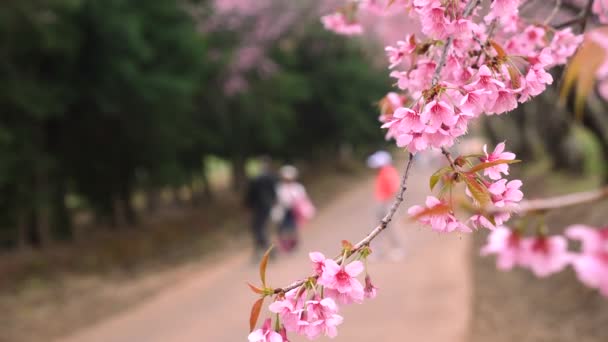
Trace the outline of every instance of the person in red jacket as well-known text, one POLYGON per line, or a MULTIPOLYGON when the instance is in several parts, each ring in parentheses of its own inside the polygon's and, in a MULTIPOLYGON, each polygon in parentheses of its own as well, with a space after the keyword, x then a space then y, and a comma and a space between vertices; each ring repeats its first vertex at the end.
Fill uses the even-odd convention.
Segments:
MULTIPOLYGON (((400 187, 400 179, 399 174, 393 165, 391 155, 386 151, 378 151, 368 157, 367 164, 370 168, 377 169, 374 187, 374 193, 377 204, 376 219, 381 220, 386 215, 400 187)), ((398 227, 394 227, 387 230, 384 234, 388 235, 380 240, 384 240, 379 244, 384 245, 379 249, 374 251, 377 255, 381 255, 388 251, 388 244, 392 245, 389 255, 393 260, 401 259, 404 253, 399 233, 396 229, 398 227)))

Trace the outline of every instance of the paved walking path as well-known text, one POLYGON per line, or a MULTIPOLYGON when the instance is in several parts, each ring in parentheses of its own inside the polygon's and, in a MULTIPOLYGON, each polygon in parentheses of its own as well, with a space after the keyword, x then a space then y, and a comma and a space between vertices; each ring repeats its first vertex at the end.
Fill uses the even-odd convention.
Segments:
MULTIPOLYGON (((465 236, 436 234, 406 221, 403 214, 410 205, 423 202, 428 190, 426 173, 414 169, 404 204, 391 228, 397 231, 404 240, 406 256, 399 261, 381 259, 370 262, 370 273, 375 284, 379 288, 378 297, 364 304, 344 307, 341 313, 346 320, 339 328, 339 335, 332 341, 421 342, 467 342, 467 332, 470 315, 470 283, 468 259, 469 239, 465 236)), ((147 302, 62 340, 68 342, 183 342, 198 341, 229 342, 246 341, 249 309, 256 297, 246 288, 245 281, 258 282, 257 268, 249 262, 250 251, 239 251, 220 263, 215 263, 175 284, 147 302)), ((356 185, 319 212, 319 216, 304 229, 301 249, 293 255, 282 258, 269 266, 268 277, 271 286, 281 286, 310 274, 307 251, 316 250, 332 256, 340 249, 340 241, 346 239, 356 243, 374 224, 374 207, 371 197, 372 185, 371 180, 356 185)), ((299 337, 291 341, 305 341, 299 337)))

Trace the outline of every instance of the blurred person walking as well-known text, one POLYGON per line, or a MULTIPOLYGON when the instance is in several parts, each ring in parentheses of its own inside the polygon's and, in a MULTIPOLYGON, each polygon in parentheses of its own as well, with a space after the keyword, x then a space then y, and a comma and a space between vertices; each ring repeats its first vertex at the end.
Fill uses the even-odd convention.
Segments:
POLYGON ((282 167, 279 172, 281 179, 277 187, 278 207, 281 213, 281 217, 279 223, 279 245, 281 249, 286 252, 293 252, 297 246, 299 241, 297 228, 313 217, 315 213, 315 209, 310 200, 303 185, 297 181, 298 175, 298 170, 293 166, 287 165, 282 167))
POLYGON ((245 199, 245 204, 251 211, 251 229, 254 246, 254 262, 258 261, 269 246, 268 230, 267 226, 270 216, 271 210, 275 204, 277 199, 276 189, 277 183, 277 176, 272 172, 271 159, 267 157, 260 158, 260 159, 260 174, 250 180, 247 189, 245 199))
MULTIPOLYGON (((400 186, 400 178, 398 172, 392 163, 392 158, 389 152, 380 150, 374 153, 368 157, 367 162, 368 167, 377 170, 374 186, 374 196, 377 202, 376 209, 376 219, 381 221, 388 212, 393 201, 400 186)), ((377 256, 381 256, 385 253, 389 253, 389 257, 395 260, 401 259, 404 256, 403 245, 398 231, 394 228, 387 230, 384 235, 379 241, 380 247, 373 251, 377 256)))

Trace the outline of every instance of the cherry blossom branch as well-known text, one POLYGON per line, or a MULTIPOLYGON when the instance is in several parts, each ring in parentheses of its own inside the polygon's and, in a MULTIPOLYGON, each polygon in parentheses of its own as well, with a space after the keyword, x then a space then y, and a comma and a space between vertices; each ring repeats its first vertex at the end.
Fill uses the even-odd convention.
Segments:
POLYGON ((350 254, 355 253, 363 247, 368 246, 371 241, 379 234, 388 227, 388 225, 391 221, 394 215, 404 199, 404 195, 407 189, 407 182, 409 175, 410 170, 414 160, 414 155, 410 152, 409 157, 401 182, 400 190, 397 194, 395 199, 389 211, 381 221, 379 225, 372 231, 362 240, 355 245, 350 254))
MULTIPOLYGON (((438 64, 433 75, 431 85, 432 87, 437 85, 442 70, 446 62, 448 52, 452 45, 453 41, 453 37, 449 36, 446 41, 438 64)), ((479 4, 480 4, 481 0, 470 0, 465 7, 463 13, 463 17, 468 17, 479 4)))
MULTIPOLYGON (((348 258, 350 256, 359 251, 364 247, 368 246, 378 235, 388 227, 388 225, 392 220, 394 215, 404 199, 404 195, 407 189, 407 179, 408 181, 410 171, 414 161, 414 155, 410 153, 401 181, 400 189, 395 198, 388 212, 376 227, 366 235, 367 236, 357 243, 345 254, 342 254, 335 258, 336 263, 341 264, 344 259, 344 255, 348 258)), ((316 280, 319 275, 315 275, 302 280, 300 280, 289 285, 283 288, 276 288, 273 290, 273 294, 286 293, 303 285, 310 280, 316 280)))
POLYGON ((515 212, 521 215, 526 213, 537 212, 542 212, 550 210, 560 209, 566 207, 583 204, 590 203, 607 198, 608 198, 608 186, 596 190, 573 193, 564 195, 546 198, 522 201, 514 211, 515 212))
POLYGON ((442 147, 441 150, 443 155, 445 156, 453 170, 456 170, 456 167, 453 159, 450 152, 444 147, 442 147))

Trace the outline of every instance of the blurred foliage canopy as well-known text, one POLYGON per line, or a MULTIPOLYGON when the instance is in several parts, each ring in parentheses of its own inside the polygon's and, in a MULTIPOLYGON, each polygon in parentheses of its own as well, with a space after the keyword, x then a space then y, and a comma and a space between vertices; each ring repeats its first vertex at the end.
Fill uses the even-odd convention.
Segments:
POLYGON ((142 1, 118 0, 8 0, 0 8, 0 109, 0 244, 43 245, 57 238, 71 238, 70 214, 65 202, 66 194, 77 194, 98 219, 115 224, 136 222, 136 215, 131 202, 134 191, 155 192, 161 187, 188 185, 196 178, 205 177, 204 157, 214 155, 231 161, 237 175, 244 176, 244 160, 260 154, 270 154, 283 159, 309 159, 336 152, 342 142, 347 141, 356 147, 378 142, 381 138, 373 105, 388 87, 384 73, 371 69, 359 44, 324 32, 316 19, 300 23, 264 47, 274 64, 272 72, 244 71, 242 77, 247 83, 246 90, 227 95, 225 86, 231 71, 231 64, 244 40, 242 32, 226 29, 204 30, 204 20, 213 17, 212 7, 202 5, 207 14, 201 18, 193 15, 188 1, 170 0, 142 1))

